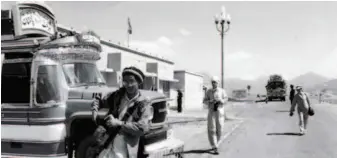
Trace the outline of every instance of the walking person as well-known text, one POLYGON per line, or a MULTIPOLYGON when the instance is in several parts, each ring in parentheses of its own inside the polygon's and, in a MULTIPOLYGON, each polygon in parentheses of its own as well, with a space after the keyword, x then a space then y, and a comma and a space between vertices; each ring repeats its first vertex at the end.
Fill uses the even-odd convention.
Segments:
POLYGON ((183 95, 180 89, 179 91, 178 89, 177 94, 178 92, 177 101, 177 105, 178 109, 177 109, 180 114, 182 111, 182 99, 183 95))
POLYGON ((208 135, 209 141, 213 150, 215 154, 219 154, 218 149, 219 141, 221 140, 225 118, 224 109, 224 104, 228 102, 228 97, 224 89, 223 89, 217 86, 219 86, 219 81, 221 81, 216 76, 212 78, 212 88, 207 91, 204 100, 204 105, 205 103, 208 107, 208 116, 207 121, 208 135))
POLYGON ((128 67, 123 70, 122 74, 123 82, 123 87, 114 92, 112 92, 107 95, 102 99, 97 99, 92 103, 93 111, 98 111, 99 108, 104 107, 109 107, 106 119, 106 125, 110 128, 115 129, 119 129, 119 131, 115 138, 113 139, 108 148, 100 153, 99 158, 130 158, 143 157, 143 153, 139 152, 142 147, 139 142, 141 137, 149 130, 149 125, 153 112, 153 110, 149 103, 148 99, 143 96, 138 87, 143 83, 144 75, 141 70, 134 67, 128 67))
POLYGON ((297 86, 296 89, 298 93, 294 96, 291 106, 290 112, 290 116, 293 116, 293 112, 295 111, 295 107, 297 106, 297 110, 299 118, 299 122, 300 134, 303 135, 306 133, 307 126, 308 122, 309 115, 308 112, 310 107, 310 103, 309 98, 307 94, 303 92, 303 90, 301 86, 297 86))
POLYGON ((291 105, 295 94, 294 86, 292 85, 290 85, 291 90, 290 91, 290 92, 289 98, 291 105))

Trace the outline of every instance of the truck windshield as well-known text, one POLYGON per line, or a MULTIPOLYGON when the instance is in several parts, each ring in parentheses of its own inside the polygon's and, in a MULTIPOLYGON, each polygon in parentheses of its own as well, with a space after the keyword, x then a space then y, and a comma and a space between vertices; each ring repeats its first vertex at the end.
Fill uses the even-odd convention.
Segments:
POLYGON ((284 87, 284 83, 282 82, 271 82, 270 84, 269 82, 269 87, 273 89, 279 88, 283 88, 284 87))
POLYGON ((105 82, 102 76, 98 70, 95 64, 87 63, 68 63, 63 65, 63 69, 66 79, 67 82, 70 87, 80 86, 97 85, 105 85, 105 82))
POLYGON ((41 104, 50 103, 55 103, 60 102, 61 98, 60 89, 60 81, 58 77, 59 71, 59 70, 56 65, 40 65, 38 69, 37 81, 36 92, 36 99, 37 103, 41 104))

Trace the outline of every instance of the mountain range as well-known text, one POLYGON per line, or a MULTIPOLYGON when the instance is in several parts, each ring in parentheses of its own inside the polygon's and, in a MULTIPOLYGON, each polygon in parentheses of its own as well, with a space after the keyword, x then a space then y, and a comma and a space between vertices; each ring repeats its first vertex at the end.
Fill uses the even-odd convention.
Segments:
MULTIPOLYGON (((337 92, 337 78, 335 79, 330 79, 328 78, 312 72, 308 72, 308 73, 303 74, 296 77, 290 80, 286 81, 287 82, 288 90, 289 92, 289 85, 292 84, 295 86, 299 85, 303 86, 304 90, 308 92, 316 92, 321 90, 325 88, 325 89, 330 90, 334 92, 337 92)), ((246 89, 249 84, 251 87, 251 91, 250 89, 251 94, 265 94, 266 92, 265 86, 269 78, 269 76, 260 76, 260 77, 254 80, 244 80, 236 78, 229 78, 225 79, 225 89, 229 92, 230 92, 235 89, 246 89)), ((204 86, 209 87, 211 86, 211 75, 208 73, 203 72, 199 74, 202 74, 204 77, 204 86)))

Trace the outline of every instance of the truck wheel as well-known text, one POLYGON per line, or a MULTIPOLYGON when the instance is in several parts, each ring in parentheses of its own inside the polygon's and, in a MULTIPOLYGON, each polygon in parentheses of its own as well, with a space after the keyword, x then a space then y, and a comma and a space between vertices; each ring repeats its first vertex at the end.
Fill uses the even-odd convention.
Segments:
POLYGON ((79 144, 75 154, 75 158, 96 158, 100 152, 97 146, 96 145, 96 141, 94 137, 92 136, 88 136, 79 143, 81 144, 79 144))

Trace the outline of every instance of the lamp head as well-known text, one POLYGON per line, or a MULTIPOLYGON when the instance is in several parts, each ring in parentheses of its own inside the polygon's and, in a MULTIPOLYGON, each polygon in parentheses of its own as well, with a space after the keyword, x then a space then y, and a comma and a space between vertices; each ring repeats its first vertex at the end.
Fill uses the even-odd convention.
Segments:
POLYGON ((217 25, 219 22, 219 15, 217 13, 214 17, 214 20, 217 25))

